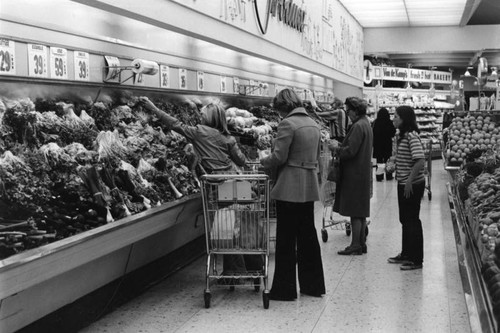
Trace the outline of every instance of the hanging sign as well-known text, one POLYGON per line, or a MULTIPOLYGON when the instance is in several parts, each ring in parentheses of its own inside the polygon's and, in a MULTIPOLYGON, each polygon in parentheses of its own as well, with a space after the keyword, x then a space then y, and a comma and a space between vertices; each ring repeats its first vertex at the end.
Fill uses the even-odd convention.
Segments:
POLYGON ((204 76, 204 72, 200 71, 198 71, 197 74, 197 90, 200 91, 204 91, 205 87, 204 76))
POLYGON ((364 60, 364 62, 363 79, 365 84, 369 84, 372 82, 373 78, 373 65, 370 60, 364 60))
POLYGON ((89 81, 90 79, 90 62, 89 53, 85 52, 78 51, 74 51, 74 74, 75 80, 80 81, 89 81))
POLYGON ((28 75, 34 77, 41 77, 43 78, 48 76, 47 67, 47 47, 43 45, 35 44, 28 44, 28 75))
POLYGON ((239 94, 239 78, 237 77, 233 77, 233 93, 237 94, 238 92, 239 94))
MULTIPOLYGON (((372 66, 372 75, 370 79, 394 81, 416 82, 446 84, 451 84, 452 80, 452 76, 450 72, 436 71, 418 69, 394 67, 376 66, 372 66)), ((365 68, 365 76, 371 70, 365 68)), ((366 77, 364 82, 367 82, 366 77)))
POLYGON ((170 81, 169 70, 169 66, 165 65, 160 65, 160 87, 163 88, 170 88, 170 81))
POLYGON ((15 42, 10 40, 0 39, 0 75, 16 75, 15 56, 15 42))
POLYGON ((56 79, 68 79, 67 66, 67 50, 63 48, 55 47, 50 47, 50 77, 56 79))
POLYGON ((226 76, 221 76, 220 79, 220 89, 221 93, 226 93, 227 91, 226 76))
POLYGON ((180 68, 179 71, 179 88, 182 89, 187 89, 187 70, 183 68, 180 68))

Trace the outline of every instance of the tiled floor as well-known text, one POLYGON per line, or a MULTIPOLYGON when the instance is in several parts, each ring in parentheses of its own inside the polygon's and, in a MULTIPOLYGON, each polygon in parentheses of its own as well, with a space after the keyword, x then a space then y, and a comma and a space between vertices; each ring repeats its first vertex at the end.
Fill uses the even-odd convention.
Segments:
MULTIPOLYGON (((426 194, 422 202, 421 215, 424 229, 425 251, 424 270, 402 272, 397 265, 387 263, 387 258, 400 252, 401 230, 398 218, 396 186, 394 181, 375 182, 368 239, 368 254, 361 256, 338 256, 336 251, 348 245, 349 239, 344 230, 328 228, 328 242, 321 242, 327 292, 326 296, 319 298, 301 296, 294 302, 281 302, 271 301, 269 309, 263 309, 261 293, 256 293, 251 286, 238 288, 232 293, 225 287, 215 286, 212 291, 211 308, 205 310, 203 299, 205 258, 201 258, 191 265, 150 289, 146 293, 123 306, 82 331, 87 332, 137 333, 160 332, 456 332, 465 333, 471 331, 464 295, 458 269, 455 244, 445 185, 448 179, 441 160, 433 161, 431 190, 433 199, 429 201, 426 194)), ((318 238, 322 223, 323 207, 317 204, 317 220, 318 238)), ((271 254, 270 271, 271 282, 274 262, 271 254)))

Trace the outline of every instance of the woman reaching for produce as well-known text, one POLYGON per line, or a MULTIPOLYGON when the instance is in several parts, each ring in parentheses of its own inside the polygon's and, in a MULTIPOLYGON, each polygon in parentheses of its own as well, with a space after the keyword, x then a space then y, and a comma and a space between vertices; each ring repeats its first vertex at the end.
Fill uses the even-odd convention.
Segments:
MULTIPOLYGON (((153 113, 170 129, 186 137, 193 145, 196 152, 200 159, 201 166, 209 173, 220 171, 235 171, 235 165, 240 166, 244 166, 246 162, 245 156, 240 150, 234 137, 230 135, 227 127, 225 111, 220 105, 214 104, 208 104, 201 109, 201 124, 194 126, 189 126, 183 123, 176 118, 159 109, 146 97, 141 97, 140 100, 144 105, 146 109, 153 113)), ((261 270, 263 265, 262 257, 254 255, 224 255, 223 265, 224 275, 228 275, 228 272, 243 272, 247 271, 261 270)))

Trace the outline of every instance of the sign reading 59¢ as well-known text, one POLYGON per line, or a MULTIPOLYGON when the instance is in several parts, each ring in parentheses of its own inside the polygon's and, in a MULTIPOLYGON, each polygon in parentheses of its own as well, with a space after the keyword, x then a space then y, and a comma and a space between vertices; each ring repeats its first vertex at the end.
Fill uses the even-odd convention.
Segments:
POLYGON ((15 58, 15 42, 7 40, 0 39, 0 75, 16 75, 15 58))
POLYGON ((75 80, 80 81, 89 81, 90 79, 90 75, 89 71, 90 67, 89 53, 85 52, 78 51, 74 51, 74 74, 75 80))
POLYGON ((35 44, 28 44, 28 72, 29 76, 38 77, 43 77, 43 78, 48 76, 47 69, 47 47, 43 45, 35 44))
POLYGON ((51 78, 58 79, 68 79, 67 66, 67 50, 63 48, 55 47, 50 47, 50 58, 51 78))

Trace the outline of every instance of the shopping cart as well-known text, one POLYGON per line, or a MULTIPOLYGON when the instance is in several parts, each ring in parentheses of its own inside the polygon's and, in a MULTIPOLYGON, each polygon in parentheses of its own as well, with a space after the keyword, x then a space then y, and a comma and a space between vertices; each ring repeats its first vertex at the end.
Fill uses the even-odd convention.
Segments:
MULTIPOLYGON (((320 155, 321 163, 324 167, 320 169, 321 180, 320 183, 320 199, 323 206, 322 226, 321 235, 323 242, 327 242, 328 236, 327 228, 330 228, 340 230, 345 230, 347 236, 350 236, 351 230, 350 220, 333 211, 333 206, 335 198, 336 188, 336 183, 327 180, 327 167, 332 157, 330 152, 327 148, 323 148, 320 155)), ((368 219, 365 234, 368 235, 369 231, 368 226, 370 222, 368 219)), ((371 187, 371 194, 373 193, 373 189, 371 187)))
POLYGON ((428 199, 429 200, 433 199, 432 198, 431 184, 432 170, 432 160, 433 150, 432 146, 433 144, 432 139, 429 139, 424 148, 425 163, 424 166, 424 174, 428 199))
POLYGON ((239 174, 217 174, 205 175, 201 177, 201 190, 203 206, 205 227, 207 257, 206 268, 206 288, 204 292, 205 308, 210 308, 211 296, 210 284, 211 280, 220 281, 230 281, 230 290, 234 290, 234 286, 246 280, 254 281, 255 291, 259 291, 262 284, 264 289, 262 293, 264 308, 268 310, 269 304, 268 275, 269 251, 269 178, 266 174, 243 173, 239 174), (260 270, 240 272, 223 272, 218 262, 219 256, 230 255, 254 255, 263 257, 263 265, 260 270))

